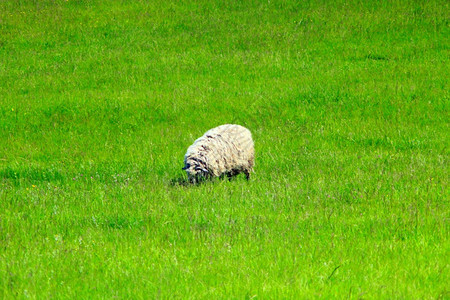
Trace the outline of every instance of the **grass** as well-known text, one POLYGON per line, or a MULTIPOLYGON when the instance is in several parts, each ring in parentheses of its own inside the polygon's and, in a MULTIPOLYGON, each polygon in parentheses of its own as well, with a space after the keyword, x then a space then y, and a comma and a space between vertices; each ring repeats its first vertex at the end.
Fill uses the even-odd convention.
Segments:
POLYGON ((177 1, 5 1, 0 2, 0 298, 321 298, 444 299, 450 296, 448 172, 449 46, 448 1, 177 1), (182 158, 189 145, 207 130, 225 123, 238 123, 252 130, 256 146, 256 172, 248 183, 242 175, 232 182, 218 180, 197 186, 183 186, 182 158))

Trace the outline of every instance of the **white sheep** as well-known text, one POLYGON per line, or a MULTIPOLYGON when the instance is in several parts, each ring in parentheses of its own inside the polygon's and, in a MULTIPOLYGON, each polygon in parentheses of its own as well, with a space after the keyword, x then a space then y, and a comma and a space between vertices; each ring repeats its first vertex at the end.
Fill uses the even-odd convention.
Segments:
POLYGON ((250 178, 250 174, 253 170, 254 162, 254 145, 251 133, 248 129, 239 125, 225 124, 209 130, 203 136, 199 138, 188 148, 184 158, 184 166, 183 170, 186 170, 189 181, 194 182, 201 178, 208 178, 226 175, 230 178, 242 172, 245 173, 247 180, 250 178))

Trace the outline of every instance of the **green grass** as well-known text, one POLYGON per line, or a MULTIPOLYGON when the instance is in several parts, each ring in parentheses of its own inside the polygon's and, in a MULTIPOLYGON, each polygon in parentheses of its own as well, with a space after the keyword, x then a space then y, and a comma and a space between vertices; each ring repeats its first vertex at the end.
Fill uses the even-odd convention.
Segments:
POLYGON ((449 297, 450 266, 448 166, 449 150, 449 5, 448 1, 165 1, 8 1, 0 1, 0 298, 168 298, 239 299, 320 298, 445 299, 449 297), (256 146, 256 172, 248 183, 242 175, 233 181, 218 180, 197 186, 178 185, 185 175, 181 169, 186 148, 207 129, 226 123, 238 123, 252 130, 256 146))

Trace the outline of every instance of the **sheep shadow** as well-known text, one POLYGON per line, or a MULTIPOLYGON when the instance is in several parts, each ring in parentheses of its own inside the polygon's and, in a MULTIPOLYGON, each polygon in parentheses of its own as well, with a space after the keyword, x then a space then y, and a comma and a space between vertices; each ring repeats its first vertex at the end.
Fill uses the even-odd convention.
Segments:
POLYGON ((227 181, 231 182, 237 180, 237 176, 232 176, 222 175, 218 177, 200 177, 193 181, 191 181, 187 178, 182 176, 175 177, 170 180, 170 186, 174 187, 177 186, 182 186, 187 187, 192 186, 199 186, 208 183, 213 183, 217 181, 227 181))
POLYGON ((189 186, 193 184, 186 178, 181 176, 180 177, 172 178, 170 181, 170 186, 174 186, 172 187, 179 186, 189 186))
POLYGON ((204 177, 198 178, 194 181, 191 181, 185 177, 181 176, 173 178, 170 180, 170 184, 172 187, 179 186, 189 187, 192 186, 199 186, 208 182, 212 182, 213 181, 212 178, 206 178, 204 177))

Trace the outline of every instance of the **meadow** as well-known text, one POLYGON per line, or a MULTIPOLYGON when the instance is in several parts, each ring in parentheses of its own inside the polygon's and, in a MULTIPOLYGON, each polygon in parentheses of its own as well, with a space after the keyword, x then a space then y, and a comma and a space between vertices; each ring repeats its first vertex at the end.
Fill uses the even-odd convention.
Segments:
POLYGON ((449 1, 277 1, 160 1, 0 0, 0 299, 51 298, 112 299, 180 298, 211 299, 361 299, 449 299, 450 265, 448 165, 449 151, 449 1), (198 185, 184 185, 183 156, 188 146, 208 129, 226 123, 239 124, 251 129, 256 147, 256 166, 250 182, 242 175, 233 180, 215 180, 198 185))

